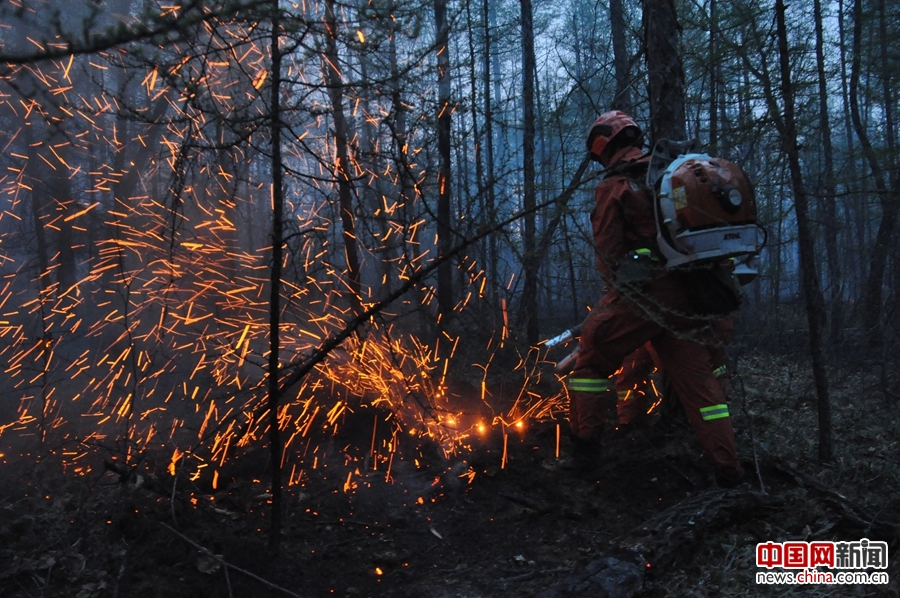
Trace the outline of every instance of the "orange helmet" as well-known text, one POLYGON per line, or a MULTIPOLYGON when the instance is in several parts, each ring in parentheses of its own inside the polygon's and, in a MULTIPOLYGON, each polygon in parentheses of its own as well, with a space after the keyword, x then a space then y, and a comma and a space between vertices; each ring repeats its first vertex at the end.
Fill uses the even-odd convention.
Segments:
POLYGON ((603 163, 605 157, 604 152, 614 139, 625 145, 639 146, 642 142, 643 132, 631 117, 622 111, 614 110, 602 114, 591 126, 587 139, 587 149, 593 160, 603 163))

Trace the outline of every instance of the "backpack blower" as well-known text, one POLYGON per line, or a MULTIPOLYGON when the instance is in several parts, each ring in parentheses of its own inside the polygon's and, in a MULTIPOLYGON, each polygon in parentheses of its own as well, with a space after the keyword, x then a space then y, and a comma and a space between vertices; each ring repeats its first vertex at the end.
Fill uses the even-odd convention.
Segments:
POLYGON ((731 161, 692 151, 696 142, 675 142, 663 139, 654 147, 647 173, 647 185, 653 190, 659 251, 666 259, 666 267, 718 262, 735 257, 736 266, 734 274, 743 285, 756 277, 755 257, 765 245, 765 229, 758 224, 754 190, 743 170, 731 161), (760 241, 760 230, 764 235, 760 241))

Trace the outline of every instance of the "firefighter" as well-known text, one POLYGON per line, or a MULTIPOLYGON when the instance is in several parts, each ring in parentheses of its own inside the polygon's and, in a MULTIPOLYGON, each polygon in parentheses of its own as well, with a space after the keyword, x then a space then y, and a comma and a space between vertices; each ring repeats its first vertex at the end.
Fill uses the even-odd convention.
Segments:
POLYGON ((591 218, 597 266, 609 290, 582 323, 578 357, 567 381, 575 465, 587 472, 597 467, 603 433, 615 427, 617 394, 611 378, 629 354, 650 341, 711 464, 720 485, 733 487, 744 475, 735 450, 734 435, 725 396, 714 375, 713 336, 711 322, 726 316, 736 305, 723 305, 720 314, 699 313, 698 304, 707 312, 709 303, 703 282, 716 276, 711 265, 708 272, 666 269, 655 242, 657 234, 652 194, 644 183, 649 157, 642 152, 643 132, 631 117, 619 110, 602 114, 590 129, 586 145, 591 157, 608 171, 595 190, 595 205, 591 218))

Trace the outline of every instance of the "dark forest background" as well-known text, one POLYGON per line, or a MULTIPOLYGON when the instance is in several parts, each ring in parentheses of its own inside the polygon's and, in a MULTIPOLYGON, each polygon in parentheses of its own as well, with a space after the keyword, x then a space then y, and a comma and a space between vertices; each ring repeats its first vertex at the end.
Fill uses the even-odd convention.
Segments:
POLYGON ((384 408, 384 434, 363 447, 376 462, 395 451, 397 434, 429 434, 451 453, 481 426, 509 426, 561 412, 565 401, 537 343, 579 322, 603 293, 593 256, 588 218, 598 171, 585 160, 585 134, 598 114, 612 108, 629 111, 653 138, 697 138, 706 151, 741 164, 755 184, 759 217, 769 234, 737 323, 742 352, 787 354, 815 374, 819 414, 819 458, 830 459, 828 376, 865 367, 876 380, 859 392, 884 396, 886 418, 896 419, 898 385, 900 246, 895 240, 900 194, 897 118, 900 71, 900 18, 887 0, 689 2, 478 0, 310 2, 227 0, 65 2, 18 0, 0 6, 0 433, 33 454, 65 453, 73 470, 93 447, 115 447, 125 461, 157 448, 176 466, 214 485, 218 468, 239 452, 265 445, 281 466, 273 481, 277 489, 310 474, 310 430, 335 431, 349 414, 384 408))

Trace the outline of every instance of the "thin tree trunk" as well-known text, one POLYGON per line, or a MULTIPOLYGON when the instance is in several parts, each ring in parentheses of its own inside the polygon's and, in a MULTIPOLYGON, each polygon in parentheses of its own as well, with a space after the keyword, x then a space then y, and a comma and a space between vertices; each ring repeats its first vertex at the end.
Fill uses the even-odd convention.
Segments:
POLYGON ((471 114, 473 130, 474 144, 475 179, 477 195, 483 201, 484 191, 484 172, 482 134, 479 128, 478 107, 478 81, 476 73, 476 52, 474 42, 475 33, 473 25, 473 21, 469 3, 467 1, 466 5, 468 49, 469 53, 471 105, 471 114))
MULTIPOLYGON (((503 77, 501 53, 496 51, 489 54, 491 62, 491 79, 493 90, 493 114, 497 117, 496 122, 499 130, 494 146, 495 163, 504 164, 513 159, 509 147, 508 124, 504 110, 502 89, 503 77)), ((495 4, 498 0, 485 0, 490 30, 497 31, 497 12, 495 4)), ((504 176, 499 176, 495 170, 492 175, 495 194, 498 187, 500 197, 505 197, 509 195, 509 190, 504 176)), ((498 32, 492 39, 500 40, 501 36, 498 32)))
MULTIPOLYGON (((853 124, 850 105, 849 78, 847 71, 847 47, 845 21, 844 0, 838 0, 838 24, 841 70, 842 102, 847 169, 847 181, 846 190, 852 193, 858 190, 857 160, 855 154, 853 124)), ((866 199, 860 194, 856 194, 851 202, 848 202, 847 209, 852 218, 848 219, 855 228, 855 238, 851 243, 859 247, 866 247, 867 239, 865 219, 865 207, 866 199)), ((848 275, 852 273, 854 286, 851 291, 854 298, 861 298, 863 281, 867 276, 865 264, 862 260, 855 258, 847 270, 848 275)))
POLYGON ((825 318, 825 307, 815 263, 814 244, 808 214, 808 200, 802 176, 796 132, 793 92, 791 80, 790 58, 785 17, 785 8, 783 0, 776 0, 776 20, 781 76, 781 91, 784 115, 779 127, 784 148, 788 157, 798 231, 798 239, 803 286, 810 337, 814 378, 818 400, 818 412, 819 434, 818 452, 819 460, 825 462, 832 460, 831 420, 827 373, 822 341, 823 325, 825 318))
POLYGON ((814 14, 816 34, 816 56, 818 76, 819 120, 822 138, 822 148, 824 164, 824 188, 821 198, 826 232, 824 240, 828 264, 828 274, 830 293, 830 308, 828 312, 831 316, 829 336, 832 344, 838 345, 843 328, 842 307, 842 278, 837 248, 838 230, 835 197, 835 185, 833 161, 833 151, 829 118, 827 83, 825 70, 824 39, 821 10, 821 0, 814 0, 814 14))
MULTIPOLYGON (((451 230, 451 103, 451 90, 449 44, 449 24, 446 17, 447 7, 447 0, 434 0, 435 25, 437 34, 438 102, 437 127, 438 139, 439 171, 437 179, 438 195, 437 220, 438 250, 438 258, 446 256, 452 247, 451 230)), ((444 260, 438 270, 437 298, 439 312, 445 320, 450 316, 453 308, 452 273, 452 264, 450 260, 444 260)))
POLYGON ((684 73, 679 48, 679 29, 674 0, 644 0, 643 9, 643 17, 645 32, 645 48, 648 76, 648 86, 650 105, 650 136, 653 144, 662 139, 679 140, 684 138, 685 126, 684 73))
MULTIPOLYGON (((486 185, 486 206, 489 225, 493 225, 496 220, 496 211, 494 150, 493 111, 491 86, 492 48, 491 14, 489 0, 483 0, 484 46, 483 84, 484 101, 485 105, 484 112, 486 146, 485 146, 487 174, 486 185)), ((488 259, 487 268, 487 275, 490 282, 489 292, 492 292, 497 280, 497 243, 495 234, 486 238, 488 259)))
MULTIPOLYGON (((888 49, 891 42, 887 29, 888 18, 885 0, 878 0, 880 61, 882 82, 883 108, 887 149, 885 156, 885 164, 888 174, 889 192, 883 199, 883 215, 882 224, 887 230, 879 240, 884 244, 877 244, 875 249, 883 249, 885 256, 885 262, 892 257, 892 250, 896 249, 896 243, 892 243, 900 206, 900 174, 898 170, 895 123, 894 116, 894 91, 892 85, 892 69, 896 63, 891 61, 888 49), (887 211, 891 212, 889 225, 884 215, 887 211)), ((890 296, 891 283, 889 274, 882 274, 883 281, 886 277, 890 296)), ((880 227, 879 236, 883 232, 880 227)), ((887 343, 883 349, 887 351, 887 343)))
POLYGON ((280 318, 280 296, 282 269, 283 223, 283 180, 281 156, 281 135, 280 94, 282 57, 279 40, 278 0, 273 0, 274 13, 272 20, 271 47, 272 60, 271 77, 270 122, 272 141, 272 259, 270 275, 268 381, 268 406, 270 451, 272 508, 269 541, 269 548, 276 553, 280 548, 281 529, 282 477, 281 465, 282 449, 278 417, 280 399, 279 378, 280 366, 279 362, 280 340, 279 336, 280 318))
POLYGON ((337 182, 342 230, 348 278, 348 286, 351 292, 350 303, 357 314, 362 312, 361 295, 360 260, 357 235, 353 210, 353 199, 348 146, 348 130, 343 105, 343 85, 342 76, 339 70, 339 59, 337 49, 337 29, 334 0, 325 0, 325 66, 329 97, 332 105, 336 155, 336 160, 334 176, 337 182))
POLYGON ((709 54, 708 58, 710 63, 709 70, 710 81, 709 130, 709 151, 715 156, 718 139, 718 83, 719 71, 718 67, 719 61, 717 54, 717 40, 718 30, 717 0, 710 0, 709 13, 710 24, 709 29, 709 44, 708 48, 709 54))
MULTIPOLYGON (((845 24, 844 0, 838 0, 838 41, 840 45, 841 59, 841 103, 844 115, 844 141, 846 148, 847 171, 843 178, 847 181, 846 190, 851 193, 852 200, 848 204, 847 209, 851 214, 851 220, 856 238, 854 243, 857 248, 869 247, 869 236, 866 215, 868 211, 865 196, 859 192, 859 177, 857 173, 857 161, 853 138, 853 119, 850 108, 850 76, 847 72, 847 52, 852 60, 852 51, 847 48, 847 32, 845 24)), ((854 285, 852 297, 862 303, 864 296, 865 281, 868 276, 865 260, 856 256, 845 273, 853 275, 852 281, 854 285)))
POLYGON ((523 265, 524 275, 522 305, 523 314, 526 325, 526 336, 528 343, 534 345, 539 341, 539 331, 537 315, 537 278, 540 265, 535 256, 535 228, 536 220, 534 209, 536 202, 535 175, 535 140, 534 83, 535 61, 534 39, 531 0, 520 0, 523 61, 523 88, 522 92, 524 124, 523 139, 523 207, 527 214, 524 220, 524 238, 523 265))
MULTIPOLYGON (((391 77, 390 82, 395 159, 398 165, 397 177, 400 197, 403 203, 406 220, 405 249, 403 253, 411 263, 416 263, 419 256, 419 242, 414 231, 419 230, 415 226, 415 203, 417 199, 415 180, 411 172, 407 155, 408 148, 407 143, 408 131, 406 114, 407 109, 404 103, 401 85, 401 75, 398 62, 396 37, 400 28, 393 24, 390 34, 388 49, 391 77)), ((395 6, 391 3, 388 8, 392 12, 395 6)))
MULTIPOLYGON (((465 5, 467 21, 467 30, 470 74, 471 114, 473 126, 475 173, 476 196, 479 205, 480 217, 483 220, 490 217, 490 213, 485 183, 485 167, 484 132, 479 126, 478 103, 478 94, 479 80, 476 67, 478 60, 475 44, 476 24, 472 16, 471 3, 465 5)), ((488 269, 490 261, 490 241, 487 240, 479 244, 478 251, 479 259, 482 269, 488 269)), ((484 308, 489 309, 489 304, 483 301, 480 305, 484 308)), ((486 38, 485 44, 489 47, 489 42, 486 38)), ((484 93, 489 94, 487 86, 484 93)), ((490 105, 488 99, 486 105, 490 105)))
MULTIPOLYGON (((363 132, 359 139, 359 150, 357 159, 363 166, 366 182, 361 186, 362 204, 365 213, 374 215, 380 245, 376 244, 378 255, 378 268, 381 274, 379 295, 390 295, 394 285, 393 266, 396 261, 396 245, 390 241, 390 227, 382 207, 382 195, 387 194, 384 188, 385 182, 381 175, 376 154, 378 142, 376 127, 373 123, 372 110, 370 101, 371 89, 363 88, 360 93, 360 106, 363 116, 362 128, 363 132)), ((363 47, 359 53, 360 73, 363 81, 368 81, 373 67, 370 48, 363 47)), ((365 2, 360 2, 359 11, 365 10, 365 2)))
MULTIPOLYGON (((630 81, 629 60, 625 35, 627 29, 624 16, 623 0, 609 0, 609 9, 613 50, 613 58, 616 86, 616 91, 611 108, 628 112, 632 110, 632 102, 630 90, 630 81)), ((579 69, 578 74, 582 75, 579 69)))
MULTIPOLYGON (((884 274, 900 203, 889 196, 885 181, 884 174, 861 118, 858 93, 861 64, 862 10, 862 0, 854 0, 854 25, 851 73, 849 90, 852 120, 864 154, 870 166, 879 195, 882 208, 882 217, 872 251, 868 278, 865 291, 864 323, 872 343, 880 345, 882 334, 879 326, 882 312, 882 289, 884 274)), ((886 115, 892 115, 892 110, 889 103, 890 95, 889 88, 885 104, 886 115)), ((892 126, 892 117, 887 121, 892 126)))
MULTIPOLYGON (((776 332, 776 341, 779 347, 782 343, 783 328, 780 320, 781 314, 780 304, 781 292, 781 285, 784 273, 782 250, 784 246, 784 218, 780 215, 784 214, 784 201, 785 193, 781 192, 777 194, 778 200, 778 216, 776 229, 777 231, 775 243, 771 244, 769 251, 774 251, 774 272, 772 278, 773 281, 771 302, 774 307, 772 310, 774 328, 776 332)), ((779 191, 784 191, 783 187, 783 183, 779 183, 779 191)), ((779 179, 783 181, 783 177, 779 179)))

